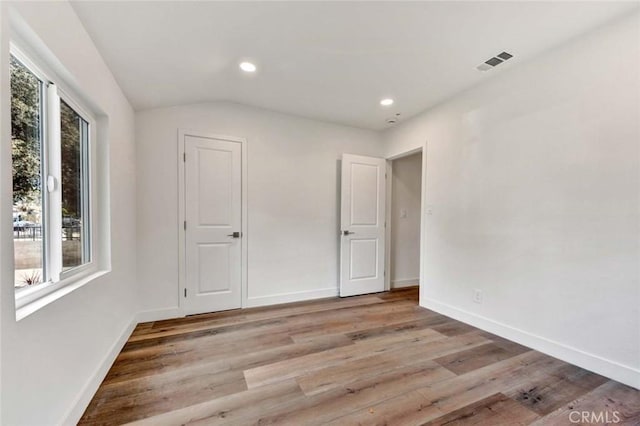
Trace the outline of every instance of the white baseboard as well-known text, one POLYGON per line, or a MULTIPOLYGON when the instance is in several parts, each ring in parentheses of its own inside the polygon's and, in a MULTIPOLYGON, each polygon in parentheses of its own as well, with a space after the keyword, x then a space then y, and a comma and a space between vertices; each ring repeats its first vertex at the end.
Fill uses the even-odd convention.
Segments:
POLYGON ((414 286, 419 285, 419 278, 409 278, 411 279, 407 279, 393 280, 391 282, 391 288, 393 289, 406 287, 410 287, 414 286))
POLYGON ((518 343, 543 353, 636 388, 640 390, 640 370, 601 357, 537 335, 533 334, 464 310, 459 309, 450 305, 432 300, 421 300, 420 305, 444 315, 518 343))
POLYGON ((158 321, 183 317, 185 316, 178 307, 171 307, 162 309, 150 310, 138 312, 136 318, 138 323, 150 322, 154 321, 158 321))
POLYGON ((79 394, 71 409, 60 424, 65 425, 77 425, 84 412, 88 406, 118 355, 124 346, 137 324, 137 320, 135 316, 123 330, 120 336, 111 347, 95 372, 88 380, 79 394))
POLYGON ((249 297, 246 302, 246 307, 255 307, 302 301, 321 298, 334 297, 338 295, 338 291, 337 287, 332 287, 330 288, 320 289, 296 292, 281 293, 267 296, 249 297))

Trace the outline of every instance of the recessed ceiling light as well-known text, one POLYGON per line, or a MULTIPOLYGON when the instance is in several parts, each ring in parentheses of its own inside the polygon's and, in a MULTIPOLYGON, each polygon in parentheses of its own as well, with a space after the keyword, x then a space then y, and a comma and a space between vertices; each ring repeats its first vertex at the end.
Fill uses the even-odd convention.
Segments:
POLYGON ((383 99, 380 101, 380 105, 385 106, 389 106, 393 104, 394 102, 394 100, 389 98, 385 98, 387 99, 383 99))
POLYGON ((251 73, 255 72, 257 69, 256 65, 250 62, 241 62, 239 66, 241 70, 251 73))

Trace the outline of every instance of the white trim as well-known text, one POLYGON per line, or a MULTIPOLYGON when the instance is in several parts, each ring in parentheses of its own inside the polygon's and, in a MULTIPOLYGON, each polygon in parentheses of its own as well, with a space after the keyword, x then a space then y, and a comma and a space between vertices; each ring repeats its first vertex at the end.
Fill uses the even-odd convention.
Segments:
POLYGON ((578 349, 493 320, 434 300, 421 300, 420 305, 424 307, 460 321, 518 343, 564 361, 636 388, 640 390, 640 370, 578 349))
POLYGON ((391 289, 403 288, 404 287, 411 287, 419 285, 420 280, 418 276, 416 278, 393 280, 392 279, 391 285, 391 289))
POLYGON ((242 137, 240 141, 242 145, 241 152, 241 180, 242 202, 241 211, 242 242, 241 257, 242 266, 241 281, 241 308, 247 307, 248 293, 248 242, 249 238, 248 219, 248 141, 242 137))
POLYGON ((392 183, 393 177, 393 161, 388 159, 386 161, 386 192, 385 215, 385 288, 384 286, 385 291, 389 291, 392 287, 391 278, 391 245, 392 223, 392 207, 393 187, 392 183))
POLYGON ((185 251, 186 243, 186 233, 184 229, 184 223, 186 219, 185 168, 185 148, 184 141, 186 132, 178 128, 177 152, 178 174, 178 221, 177 225, 179 231, 178 238, 178 308, 181 316, 185 316, 183 297, 186 286, 185 278, 186 274, 186 255, 185 251))
POLYGON ((427 222, 426 218, 427 212, 427 192, 428 152, 428 143, 426 140, 421 148, 422 152, 421 185, 421 206, 420 210, 421 214, 420 223, 420 246, 419 269, 419 281, 420 285, 419 292, 419 301, 424 300, 424 295, 426 291, 426 260, 427 246, 426 242, 427 234, 427 222))
POLYGON ((417 147, 388 156, 387 159, 391 161, 410 156, 414 154, 416 154, 423 151, 423 155, 426 148, 426 144, 423 146, 417 147))
POLYGON ((114 362, 131 335, 138 323, 135 316, 124 329, 117 340, 113 344, 92 376, 87 381, 67 413, 60 422, 55 424, 68 425, 76 425, 82 416, 114 362))
POLYGON ((249 297, 247 301, 247 307, 255 307, 302 301, 332 297, 337 297, 339 293, 338 286, 328 288, 295 292, 289 292, 266 296, 249 297))
POLYGON ((169 307, 171 308, 157 309, 138 312, 136 318, 138 323, 152 322, 157 321, 180 318, 185 316, 181 309, 178 307, 169 307))
POLYGON ((177 153, 178 169, 178 228, 179 232, 178 245, 179 275, 178 279, 179 287, 178 302, 179 316, 184 316, 186 311, 183 300, 186 286, 186 259, 185 254, 186 234, 183 223, 186 219, 185 202, 185 164, 184 160, 185 150, 184 140, 186 135, 241 143, 241 175, 242 184, 241 195, 241 258, 241 308, 248 307, 248 233, 248 143, 246 138, 216 134, 179 128, 178 133, 177 153))

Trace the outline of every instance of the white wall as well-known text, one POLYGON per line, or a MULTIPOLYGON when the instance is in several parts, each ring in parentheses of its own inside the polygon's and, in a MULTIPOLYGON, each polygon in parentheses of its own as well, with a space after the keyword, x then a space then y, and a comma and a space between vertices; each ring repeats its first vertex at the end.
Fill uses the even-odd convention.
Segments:
POLYGON ((425 217, 424 252, 424 281, 421 287, 421 304, 457 317, 640 388, 640 336, 639 227, 640 67, 639 15, 635 15, 602 28, 534 60, 504 71, 482 86, 474 88, 386 133, 385 137, 390 155, 426 144, 426 203, 434 213, 425 217), (472 303, 472 289, 482 289, 484 296, 483 304, 472 303))
POLYGON ((178 241, 177 134, 179 128, 246 138, 248 143, 248 301, 251 306, 336 295, 338 282, 339 202, 339 160, 343 152, 366 155, 380 156, 383 147, 379 135, 374 132, 309 120, 230 103, 212 103, 142 111, 136 114, 137 170, 138 193, 137 225, 140 296, 145 311, 163 311, 144 315, 147 319, 175 314, 178 303, 178 241))
POLYGON ((0 161, 0 203, 1 209, 0 247, 1 259, 0 276, 2 284, 0 299, 2 347, 2 425, 48 425, 75 422, 95 390, 111 362, 122 336, 127 337, 136 311, 135 267, 136 263, 135 240, 135 184, 134 115, 132 110, 70 5, 65 2, 0 3, 3 21, 0 34, 1 114, 2 139, 0 161), (13 280, 12 230, 7 219, 11 203, 11 165, 9 120, 8 47, 8 27, 7 12, 23 21, 33 33, 37 51, 52 53, 60 62, 54 66, 98 106, 108 118, 108 139, 99 141, 103 148, 108 148, 109 158, 101 157, 101 168, 110 167, 111 243, 112 247, 111 272, 63 297, 18 322, 15 318, 13 280))
POLYGON ((390 224, 391 228, 391 246, 390 260, 391 288, 396 288, 418 284, 420 269, 420 230, 421 208, 422 158, 422 154, 418 153, 397 159, 392 162, 392 196, 390 224))

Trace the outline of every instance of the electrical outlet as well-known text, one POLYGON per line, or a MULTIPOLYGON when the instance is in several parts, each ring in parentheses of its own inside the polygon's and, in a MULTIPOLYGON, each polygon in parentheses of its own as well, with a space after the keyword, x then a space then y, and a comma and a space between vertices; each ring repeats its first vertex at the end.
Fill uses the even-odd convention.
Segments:
POLYGON ((482 290, 478 289, 474 289, 472 298, 473 302, 480 304, 482 303, 482 290))

